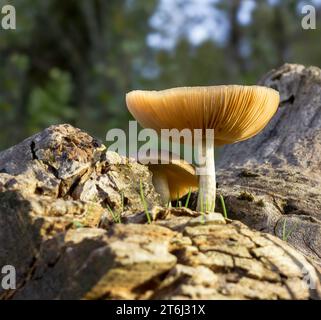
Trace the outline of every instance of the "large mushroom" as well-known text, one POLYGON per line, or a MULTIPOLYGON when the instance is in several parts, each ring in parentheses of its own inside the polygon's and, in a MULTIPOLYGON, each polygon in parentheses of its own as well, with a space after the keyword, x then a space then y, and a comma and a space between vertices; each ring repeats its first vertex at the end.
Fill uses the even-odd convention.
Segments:
POLYGON ((214 145, 221 145, 235 143, 253 137, 265 127, 277 110, 279 103, 279 93, 271 88, 259 86, 247 86, 230 85, 226 86, 192 87, 175 88, 161 91, 149 91, 137 90, 126 94, 126 100, 129 111, 143 127, 156 129, 160 134, 161 129, 175 129, 182 130, 188 128, 192 130, 202 129, 202 139, 197 143, 199 158, 205 158, 206 169, 204 173, 200 174, 199 181, 198 210, 202 212, 204 208, 215 209, 216 189, 214 158, 214 145), (206 129, 214 129, 215 136, 212 140, 206 139, 206 129))
POLYGON ((160 193, 161 200, 164 205, 176 199, 179 199, 188 193, 197 190, 198 183, 195 168, 190 164, 182 159, 176 154, 163 150, 160 151, 156 150, 152 150, 149 156, 138 154, 138 162, 139 162, 148 166, 153 175, 152 179, 156 192, 160 193))

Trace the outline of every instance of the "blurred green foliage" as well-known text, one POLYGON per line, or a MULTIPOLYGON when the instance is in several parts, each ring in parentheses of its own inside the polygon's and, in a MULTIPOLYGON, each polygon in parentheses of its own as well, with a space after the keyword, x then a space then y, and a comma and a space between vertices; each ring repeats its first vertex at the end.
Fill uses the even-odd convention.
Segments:
MULTIPOLYGON (((211 40, 205 41, 196 46, 191 44, 183 32, 172 51, 148 46, 147 37, 153 30, 149 21, 158 9, 160 0, 12 0, 17 12, 17 30, 11 31, 0 30, 0 149, 5 148, 52 124, 67 122, 86 130, 103 140, 108 129, 114 127, 127 128, 130 117, 125 105, 125 93, 135 88, 157 89, 187 85, 206 85, 228 83, 238 83, 251 84, 270 69, 286 62, 320 65, 321 49, 321 13, 318 7, 318 29, 305 31, 301 27, 301 16, 297 9, 299 1, 293 0, 278 1, 272 6, 268 0, 257 1, 250 24, 241 24, 237 17, 243 0, 218 1, 213 2, 213 6, 225 13, 229 23, 226 39, 222 44, 211 40)), ((1 0, 0 6, 8 2, 1 0)), ((186 2, 180 1, 182 7, 186 2)))
POLYGON ((31 92, 27 107, 28 111, 28 131, 39 130, 52 124, 57 123, 63 119, 68 122, 76 120, 77 115, 76 111, 70 104, 72 92, 72 85, 71 78, 69 74, 53 67, 49 72, 48 79, 44 86, 35 86, 31 92))

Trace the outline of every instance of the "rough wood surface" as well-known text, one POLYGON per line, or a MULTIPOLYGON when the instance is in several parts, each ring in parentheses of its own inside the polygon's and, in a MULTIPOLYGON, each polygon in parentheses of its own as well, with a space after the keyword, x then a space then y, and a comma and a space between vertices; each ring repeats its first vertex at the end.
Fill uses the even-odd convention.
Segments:
POLYGON ((269 163, 273 168, 282 167, 293 166, 312 173, 319 174, 321 169, 321 70, 316 67, 305 67, 300 65, 287 64, 276 70, 273 70, 261 79, 259 84, 271 87, 279 91, 281 98, 280 106, 276 114, 262 133, 246 141, 238 143, 234 145, 229 145, 223 148, 220 164, 220 168, 225 169, 229 167, 241 166, 248 165, 246 166, 256 167, 260 164, 269 163))
POLYGON ((299 141, 293 148, 279 141, 289 138, 283 126, 291 127, 299 116, 303 109, 318 110, 320 82, 318 69, 287 65, 269 74, 263 82, 281 89, 283 103, 274 121, 261 135, 247 142, 225 148, 218 177, 219 192, 225 196, 229 217, 236 220, 225 220, 219 213, 208 216, 205 222, 201 213, 185 208, 159 208, 159 197, 152 185, 150 172, 145 167, 111 152, 106 153, 103 144, 85 133, 68 125, 53 126, 13 147, 0 153, 0 265, 11 264, 17 268, 17 289, 9 291, 0 289, 0 299, 178 299, 320 299, 320 270, 317 264, 320 260, 320 187, 317 161, 318 157, 309 148, 317 149, 317 120, 312 120, 301 138, 309 156, 310 166, 306 158, 300 158, 299 141), (153 222, 148 224, 140 194, 140 180, 143 184, 143 190, 153 222), (115 224, 110 209, 114 215, 121 214, 121 223, 115 224), (315 123, 315 129, 310 131, 311 123, 315 123), (273 152, 263 152, 272 148, 273 152))
POLYGON ((240 220, 252 228, 276 235, 282 239, 287 234, 287 241, 320 264, 321 260, 321 136, 321 69, 314 67, 307 68, 301 65, 287 65, 272 71, 262 78, 260 84, 267 85, 279 90, 281 97, 281 105, 276 115, 264 131, 257 136, 247 141, 223 148, 221 152, 218 177, 219 193, 224 195, 230 218, 240 220))

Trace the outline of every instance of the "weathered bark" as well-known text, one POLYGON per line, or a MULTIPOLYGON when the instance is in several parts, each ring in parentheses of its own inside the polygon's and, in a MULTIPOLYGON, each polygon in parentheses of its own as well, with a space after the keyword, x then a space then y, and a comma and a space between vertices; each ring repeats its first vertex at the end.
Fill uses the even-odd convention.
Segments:
POLYGON ((262 133, 247 141, 224 147, 220 155, 218 179, 219 187, 218 193, 224 196, 230 218, 240 220, 252 228, 273 234, 281 238, 286 238, 288 242, 321 264, 321 125, 321 69, 314 67, 307 68, 301 65, 291 65, 287 64, 268 73, 259 83, 277 89, 281 95, 281 104, 276 115, 262 133))
POLYGON ((281 100, 280 106, 277 112, 263 132, 252 138, 246 141, 224 147, 222 153, 220 164, 220 168, 225 169, 231 167, 247 165, 253 167, 267 163, 274 167, 280 168, 289 166, 302 169, 311 173, 319 174, 321 169, 321 70, 316 67, 312 67, 306 68, 301 65, 295 65, 287 64, 276 70, 273 70, 263 77, 258 84, 272 87, 280 92, 281 100))
MULTIPOLYGON (((22 287, 33 273, 42 245, 58 236, 64 238, 64 233, 68 230, 82 227, 87 228, 96 228, 104 221, 110 221, 112 213, 116 216, 121 212, 127 210, 133 214, 141 212, 144 208, 140 198, 140 180, 143 187, 146 201, 149 206, 159 203, 159 195, 155 192, 151 182, 151 175, 147 168, 129 159, 124 158, 115 153, 105 151, 105 147, 98 141, 87 134, 69 125, 60 125, 51 127, 13 147, 0 153, 0 267, 10 264, 16 267, 18 287, 22 287)), ((2 290, 0 284, 0 296, 9 294, 2 290)))
MULTIPOLYGON (((25 222, 26 229, 22 230, 20 236, 24 235, 24 243, 16 243, 13 249, 17 253, 34 243, 32 259, 29 264, 20 258, 15 261, 17 265, 23 263, 26 271, 20 274, 21 278, 17 290, 2 292, 1 299, 179 299, 297 299, 320 298, 320 277, 317 270, 309 263, 305 257, 282 241, 270 235, 252 231, 239 222, 227 223, 219 215, 208 223, 202 224, 198 214, 188 209, 178 209, 166 210, 155 206, 151 213, 154 221, 153 225, 139 224, 116 224, 109 226, 108 231, 96 228, 86 228, 70 229, 53 234, 49 237, 48 230, 30 220, 25 222), (35 235, 42 239, 36 246, 35 235), (29 243, 25 243, 27 236, 29 243)), ((15 224, 23 217, 27 217, 27 212, 20 212, 15 224)), ((20 229, 10 228, 16 235, 20 229)), ((13 255, 9 254, 6 258, 10 262, 13 255)), ((1 212, 5 214, 13 214, 9 211, 1 212)), ((11 243, 11 238, 7 238, 7 242, 11 243)), ((141 221, 146 223, 146 218, 141 221)))
MULTIPOLYGON (((0 290, 0 299, 111 299, 174 299, 178 298, 203 299, 320 299, 320 270, 318 265, 320 252, 319 191, 320 187, 318 157, 313 151, 318 149, 318 119, 308 121, 318 110, 320 83, 319 70, 295 66, 286 66, 267 76, 264 81, 280 89, 282 97, 282 105, 275 118, 262 134, 246 142, 227 147, 223 151, 218 179, 219 186, 218 193, 224 195, 229 217, 241 220, 253 227, 282 237, 283 225, 286 230, 284 237, 292 246, 270 234, 252 230, 239 221, 225 220, 218 212, 204 217, 198 212, 183 208, 159 208, 159 197, 152 186, 150 173, 145 167, 111 152, 106 153, 102 144, 85 133, 68 125, 53 126, 0 154, 0 265, 13 264, 17 270, 17 289, 10 291, 0 290), (143 181, 143 190, 153 224, 147 224, 147 219, 140 193, 140 181, 143 181), (296 121, 301 135, 292 128, 296 121), (119 214, 122 222, 115 224, 119 214), (311 129, 301 123, 310 123, 311 129), (297 220, 300 224, 292 230, 297 220), (292 247, 297 247, 303 254, 292 247)), ((220 211, 220 201, 216 207, 220 211)))

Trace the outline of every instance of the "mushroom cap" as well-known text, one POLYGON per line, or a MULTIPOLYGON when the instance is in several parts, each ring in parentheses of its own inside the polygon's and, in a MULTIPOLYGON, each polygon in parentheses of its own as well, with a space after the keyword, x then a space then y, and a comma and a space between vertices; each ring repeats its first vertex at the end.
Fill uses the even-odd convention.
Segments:
MULTIPOLYGON (((147 164, 150 170, 153 174, 158 173, 165 175, 168 181, 170 196, 171 200, 175 200, 179 195, 179 198, 187 194, 191 189, 191 192, 198 190, 198 177, 196 174, 195 168, 190 164, 184 160, 179 158, 179 156, 169 152, 162 150, 159 155, 158 151, 153 151, 148 159, 153 163, 147 164), (169 155, 169 159, 168 164, 162 164, 161 160, 163 156, 166 160, 169 155)), ((144 158, 140 156, 138 160, 140 162, 144 162, 144 158)))
POLYGON ((126 96, 126 101, 129 111, 140 124, 146 128, 152 128, 160 133, 161 129, 175 129, 182 130, 186 128, 192 129, 203 129, 203 138, 207 129, 214 129, 215 135, 215 144, 218 145, 228 144, 240 141, 245 140, 255 135, 265 127, 277 110, 280 100, 279 93, 275 90, 267 87, 257 86, 224 85, 220 86, 198 87, 183 87, 175 88, 159 91, 149 91, 137 90, 129 92, 126 96))

